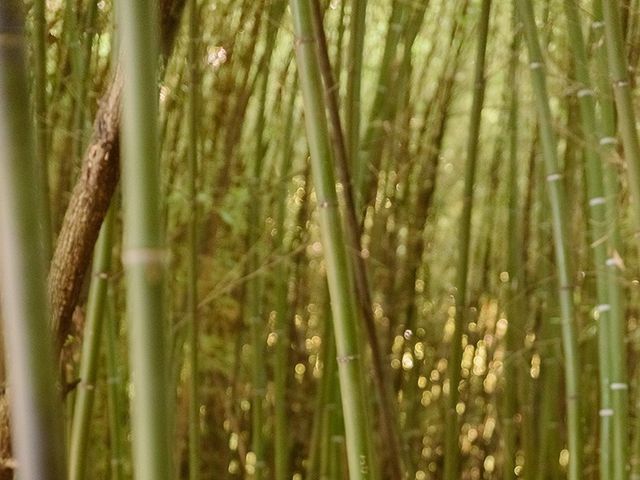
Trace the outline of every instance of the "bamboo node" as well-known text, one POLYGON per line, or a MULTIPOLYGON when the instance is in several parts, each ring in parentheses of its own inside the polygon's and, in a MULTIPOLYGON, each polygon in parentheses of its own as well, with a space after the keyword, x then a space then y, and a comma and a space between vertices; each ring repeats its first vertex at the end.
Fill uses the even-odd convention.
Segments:
POLYGON ((539 69, 543 68, 543 64, 544 63, 535 61, 530 63, 529 66, 531 70, 539 69))
POLYGON ((339 365, 340 364, 346 364, 359 358, 359 355, 346 355, 342 356, 337 356, 336 359, 339 365))
POLYGON ((628 384, 626 383, 611 383, 610 385, 610 389, 615 391, 622 390, 628 390, 628 384))
POLYGON ((607 137, 602 137, 599 142, 601 146, 609 145, 613 145, 617 144, 617 140, 615 137, 605 136, 607 137))
POLYGON ((604 28, 605 24, 604 21, 596 21, 592 22, 592 27, 593 29, 597 29, 604 28))
POLYGON ((296 46, 300 46, 306 43, 314 43, 316 39, 312 36, 296 36, 295 40, 295 44, 296 46))
POLYGON ((610 311, 611 309, 611 305, 609 304, 600 304, 595 307, 595 310, 600 313, 610 311))
POLYGON ((552 182, 557 181, 562 179, 562 174, 560 173, 553 173, 548 175, 547 174, 546 181, 548 182, 552 182))
POLYGON ((144 264, 162 264, 167 263, 169 254, 168 250, 164 248, 128 248, 122 252, 122 261, 125 266, 132 266, 144 264))
POLYGON ((590 199, 589 201, 589 205, 591 206, 595 206, 602 205, 606 203, 606 201, 605 197, 599 196, 600 197, 595 197, 590 199))
POLYGON ((605 409, 600 409, 599 412, 599 416, 602 417, 609 417, 613 416, 614 412, 613 409, 607 408, 605 409))
POLYGON ((592 89, 588 88, 584 88, 577 91, 577 97, 580 98, 587 96, 592 96, 594 95, 594 91, 592 89))

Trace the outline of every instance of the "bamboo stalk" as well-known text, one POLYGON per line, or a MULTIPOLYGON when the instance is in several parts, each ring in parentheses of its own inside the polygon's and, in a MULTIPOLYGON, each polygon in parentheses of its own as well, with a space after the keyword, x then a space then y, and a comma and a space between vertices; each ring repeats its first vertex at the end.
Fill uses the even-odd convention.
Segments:
POLYGON ((130 330, 129 335, 130 365, 134 390, 132 412, 133 453, 135 476, 138 480, 167 480, 171 473, 169 450, 168 374, 165 355, 166 336, 163 309, 163 287, 166 256, 162 233, 157 120, 158 115, 157 74, 158 69, 157 4, 154 0, 142 0, 137 2, 122 1, 116 4, 120 30, 121 57, 123 74, 122 152, 123 217, 124 229, 123 252, 127 297, 127 310, 130 330))
POLYGON ((112 233, 114 220, 113 207, 108 213, 102 228, 96 247, 93 264, 92 279, 87 308, 87 314, 80 366, 80 383, 76 397, 72 420, 69 465, 69 480, 83 480, 86 476, 86 465, 88 454, 87 449, 88 445, 90 424, 94 402, 98 363, 103 321, 105 316, 105 304, 111 268, 112 233))
POLYGON ((198 206, 197 202, 198 150, 199 137, 198 132, 198 103, 200 99, 200 88, 198 68, 198 45, 199 41, 198 4, 197 0, 190 0, 188 15, 189 36, 188 51, 189 102, 188 107, 188 185, 190 210, 191 214, 189 219, 188 294, 188 360, 190 368, 189 391, 189 480, 200 480, 200 418, 199 365, 199 331, 197 310, 198 302, 198 206))
POLYGON ((308 0, 290 0, 290 6, 294 23, 297 65, 303 96, 307 137, 311 154, 311 165, 319 212, 320 227, 332 307, 346 435, 349 475, 352 480, 377 478, 377 467, 372 458, 372 435, 366 412, 366 389, 358 343, 356 305, 337 201, 330 146, 320 70, 315 50, 311 6, 308 0))
POLYGON ((613 366, 616 361, 616 357, 625 359, 624 328, 616 343, 616 325, 624 325, 623 313, 620 307, 621 292, 618 281, 610 272, 608 249, 611 244, 609 237, 612 229, 617 230, 616 213, 606 198, 603 177, 602 161, 595 115, 595 103, 588 66, 588 57, 582 33, 578 7, 575 0, 565 0, 564 4, 568 21, 570 42, 575 58, 574 65, 579 86, 578 95, 586 146, 585 150, 587 186, 589 199, 590 222, 590 237, 596 270, 598 304, 595 308, 598 315, 599 331, 599 362, 601 397, 600 409, 601 423, 600 446, 600 471, 602 476, 609 472, 613 479, 620 480, 626 478, 628 448, 626 394, 623 405, 613 405, 611 387, 614 375, 613 366))
POLYGON ((45 263, 48 259, 44 250, 45 232, 41 223, 46 219, 38 183, 33 181, 40 160, 32 147, 32 118, 28 112, 29 98, 23 8, 23 3, 18 0, 0 1, 0 132, 0 248, 2 316, 5 358, 8 371, 11 414, 12 441, 19 465, 19 476, 24 479, 59 480, 66 478, 64 444, 59 393, 55 389, 56 378, 52 339, 48 325, 48 311, 45 290, 45 263))
POLYGON ((579 480, 582 475, 582 465, 583 447, 580 420, 580 374, 576 332, 574 323, 573 288, 569 264, 570 258, 570 251, 568 246, 566 204, 561 174, 558 169, 557 148, 546 85, 543 59, 535 23, 531 0, 517 0, 516 4, 523 24, 529 55, 529 65, 537 112, 545 167, 547 190, 551 212, 555 255, 558 278, 558 294, 560 302, 562 339, 564 358, 565 383, 567 410, 568 445, 570 454, 568 471, 570 480, 579 480))
POLYGON ((463 205, 459 226, 459 255, 457 267, 455 324, 451 342, 451 352, 448 365, 449 375, 449 391, 446 408, 444 480, 454 480, 460 477, 459 422, 457 407, 459 399, 459 385, 461 377, 462 337, 466 316, 466 298, 470 243, 471 221, 476 164, 478 153, 480 129, 485 90, 485 62, 491 0, 483 0, 481 6, 479 29, 474 75, 474 86, 468 137, 467 142, 467 156, 465 166, 463 205))
POLYGON ((42 204, 41 208, 43 212, 43 247, 47 262, 51 258, 52 252, 53 230, 52 226, 51 213, 49 179, 49 165, 47 119, 47 73, 46 69, 47 59, 46 41, 47 31, 46 14, 46 0, 33 0, 33 40, 34 86, 33 101, 34 99, 36 153, 38 158, 37 168, 38 180, 41 191, 40 200, 42 204))
POLYGON ((333 141, 332 143, 338 179, 342 185, 344 206, 344 224, 354 275, 356 295, 372 357, 373 381, 380 414, 380 422, 384 437, 388 440, 389 450, 386 460, 394 477, 398 479, 404 478, 404 470, 401 445, 398 429, 397 417, 387 373, 384 366, 382 350, 378 340, 372 304, 371 292, 365 262, 361 252, 361 232, 355 205, 350 164, 351 164, 341 120, 335 86, 337 85, 329 57, 319 0, 311 0, 313 26, 317 40, 318 61, 320 66, 333 141))
POLYGON ((115 309, 114 289, 113 285, 108 291, 106 338, 106 344, 107 388, 107 398, 109 422, 109 450, 111 480, 124 480, 124 474, 123 430, 121 420, 123 415, 121 406, 122 402, 123 380, 120 366, 118 362, 119 357, 117 349, 118 333, 115 309))

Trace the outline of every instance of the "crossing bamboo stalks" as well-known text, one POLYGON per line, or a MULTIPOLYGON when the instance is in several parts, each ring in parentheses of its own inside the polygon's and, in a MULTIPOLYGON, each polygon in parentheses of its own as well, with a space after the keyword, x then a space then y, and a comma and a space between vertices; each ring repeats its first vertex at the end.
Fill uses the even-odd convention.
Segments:
POLYGON ((60 399, 55 387, 55 375, 52 338, 48 327, 48 312, 45 289, 45 234, 42 224, 46 219, 38 183, 33 181, 40 161, 32 147, 32 119, 28 110, 29 100, 23 8, 23 2, 14 0, 0 2, 0 114, 0 250, 2 315, 5 357, 8 370, 11 413, 12 442, 19 466, 19 476, 24 479, 61 480, 66 478, 64 445, 60 412, 60 399))
POLYGON ((567 235, 567 220, 565 194, 557 158, 557 147, 547 91, 543 59, 535 22, 531 0, 515 0, 519 15, 523 24, 529 55, 529 66, 539 125, 542 150, 545 166, 546 181, 552 220, 554 248, 558 281, 558 296, 560 300, 562 340, 564 357, 565 389, 567 408, 567 419, 569 458, 568 474, 570 480, 579 480, 582 476, 582 465, 583 447, 580 420, 580 375, 576 332, 574 314, 572 277, 570 267, 570 252, 567 235))
POLYGON ((366 413, 366 389, 358 343, 356 305, 337 201, 325 107, 320 70, 315 51, 311 6, 308 0, 290 0, 290 6, 294 22, 296 53, 298 71, 303 97, 307 138, 311 155, 311 166, 319 213, 320 227, 332 307, 346 436, 349 473, 351 479, 366 479, 377 478, 377 467, 372 458, 371 430, 366 413))
MULTIPOLYGON (((384 432, 384 436, 389 442, 389 452, 386 459, 394 478, 404 478, 402 452, 399 436, 397 419, 390 387, 382 356, 382 351, 377 335, 373 310, 370 286, 364 259, 361 253, 361 232, 355 205, 350 164, 351 164, 341 120, 336 92, 336 82, 329 58, 320 5, 318 0, 311 0, 314 29, 317 39, 318 59, 323 79, 325 96, 333 140, 332 144, 338 179, 342 185, 344 205, 344 225, 354 274, 356 295, 372 357, 374 387, 379 407, 381 428, 384 432)), ((353 140, 349 138, 349 143, 353 146, 353 140)))
POLYGON ((619 282, 609 271, 608 253, 612 228, 616 229, 616 212, 607 201, 603 181, 604 175, 595 112, 595 102, 588 66, 588 57, 582 33, 578 6, 574 0, 565 0, 564 4, 568 23, 568 31, 574 59, 574 66, 578 83, 578 96, 583 133, 586 143, 584 150, 590 220, 590 237, 596 270, 598 304, 595 308, 598 316, 599 330, 599 362, 601 399, 600 408, 601 423, 600 440, 600 470, 602 475, 609 471, 613 479, 621 480, 626 478, 628 443, 627 435, 626 400, 624 406, 619 403, 614 406, 612 402, 611 388, 613 373, 612 367, 617 362, 616 358, 626 358, 625 353, 624 335, 616 341, 615 333, 624 322, 619 300, 621 296, 619 282))
POLYGON ((463 199, 463 207, 459 225, 459 257, 457 266, 455 326, 451 341, 451 352, 448 364, 449 382, 449 391, 446 408, 444 480, 456 480, 460 474, 459 425, 459 418, 457 410, 459 395, 460 372, 462 356, 462 339, 466 316, 466 298, 470 243, 471 221, 476 164, 478 155, 481 120, 485 91, 485 63, 491 0, 482 0, 474 77, 474 85, 465 168, 463 199))
POLYGON ((169 439, 168 380, 165 353, 166 336, 163 309, 163 287, 166 256, 162 231, 157 122, 158 112, 157 76, 158 70, 157 3, 152 0, 144 0, 136 2, 122 1, 116 4, 120 31, 121 58, 123 75, 122 154, 123 222, 124 227, 123 256, 126 283, 129 336, 130 365, 135 392, 132 401, 132 425, 134 470, 137 480, 167 480, 170 475, 169 439))

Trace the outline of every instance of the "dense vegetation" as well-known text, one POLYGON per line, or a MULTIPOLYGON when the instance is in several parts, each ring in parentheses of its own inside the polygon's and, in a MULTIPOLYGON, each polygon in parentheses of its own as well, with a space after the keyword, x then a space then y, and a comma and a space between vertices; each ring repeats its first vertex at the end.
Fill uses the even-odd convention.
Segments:
POLYGON ((0 369, 6 378, 0 397, 0 479, 49 480, 97 478, 154 480, 223 478, 276 479, 640 479, 640 277, 638 249, 640 226, 640 142, 637 123, 637 68, 640 57, 640 2, 636 0, 384 0, 222 0, 0 0, 0 290, 3 344, 0 369))

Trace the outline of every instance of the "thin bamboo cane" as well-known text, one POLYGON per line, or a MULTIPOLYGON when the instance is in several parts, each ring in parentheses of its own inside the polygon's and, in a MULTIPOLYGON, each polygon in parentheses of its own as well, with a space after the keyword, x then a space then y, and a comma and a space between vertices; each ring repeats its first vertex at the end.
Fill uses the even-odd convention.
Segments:
POLYGON ((637 130, 627 63, 623 39, 623 30, 619 6, 619 2, 612 0, 605 0, 601 2, 605 28, 605 40, 610 80, 612 82, 615 101, 617 109, 618 126, 625 154, 627 169, 629 188, 632 200, 632 211, 635 231, 640 232, 640 141, 637 130))
POLYGON ((109 423, 109 462, 111 474, 111 480, 124 480, 124 444, 122 422, 122 417, 123 381, 121 367, 118 362, 119 358, 117 349, 118 335, 115 307, 114 289, 112 285, 108 292, 106 339, 105 345, 107 374, 107 396, 109 423))
MULTIPOLYGON (((291 314, 287 305, 289 286, 289 275, 291 268, 289 262, 286 258, 279 264, 276 278, 278 283, 276 297, 274 331, 276 335, 274 361, 274 467, 275 479, 289 479, 290 450, 291 444, 288 428, 287 407, 287 387, 290 340, 288 320, 291 314)), ((287 247, 284 236, 285 228, 287 192, 287 184, 284 180, 288 178, 292 166, 293 152, 293 141, 292 134, 294 119, 296 95, 295 89, 292 89, 287 108, 280 175, 281 181, 279 191, 277 211, 277 237, 275 241, 276 247, 283 258, 287 255, 287 247)))
POLYGON ((454 480, 460 477, 459 422, 457 408, 459 397, 460 372, 462 356, 462 338, 466 314, 466 298, 469 258, 474 179, 478 154, 480 129, 485 90, 485 63, 491 0, 483 0, 481 5, 474 77, 474 85, 465 168, 463 200, 463 207, 459 225, 459 255, 457 267, 455 326, 451 341, 451 352, 448 364, 449 376, 449 391, 446 408, 444 480, 454 480))
POLYGON ((87 315, 80 367, 80 382, 73 413, 69 461, 69 480, 83 480, 86 476, 88 452, 87 452, 90 424, 94 402, 98 363, 103 321, 105 316, 105 304, 111 267, 112 234, 114 219, 113 207, 106 216, 96 247, 93 265, 92 280, 87 307, 87 315))
POLYGON ((39 186, 41 190, 40 200, 42 204, 43 218, 44 242, 43 247, 47 261, 51 258, 53 235, 51 217, 49 178, 49 166, 47 120, 47 73, 46 68, 47 62, 46 39, 47 33, 46 14, 46 0, 34 0, 33 5, 33 36, 34 90, 33 98, 34 102, 34 110, 36 122, 35 133, 36 150, 38 159, 37 169, 39 186))
POLYGON ((199 365, 199 331, 197 310, 198 298, 198 208, 197 200, 198 150, 199 137, 198 132, 198 103, 200 99, 200 88, 198 67, 199 21, 198 0, 189 0, 188 11, 189 41, 187 49, 189 86, 188 111, 188 178, 189 202, 191 215, 189 220, 188 297, 188 360, 190 369, 189 394, 189 480, 200 480, 200 418, 199 365))
POLYGON ((556 142, 547 92, 543 58, 536 27, 531 0, 517 0, 516 4, 524 29, 529 55, 529 65, 537 112, 544 160, 545 164, 547 190, 551 212, 560 304, 562 323, 562 341, 563 345, 567 412, 568 443, 570 455, 568 471, 570 480, 578 480, 582 475, 582 465, 583 447, 580 420, 580 377, 577 338, 574 322, 573 289, 569 264, 570 254, 566 230, 567 226, 566 203, 561 174, 558 169, 556 142))
POLYGON ((123 212, 124 234, 123 247, 129 326, 130 365, 133 383, 132 422, 134 473, 138 480, 167 480, 171 473, 168 434, 171 421, 168 408, 168 373, 165 355, 166 336, 163 309, 163 289, 166 254, 163 241, 158 160, 158 112, 157 78, 158 68, 157 3, 152 0, 141 0, 136 2, 122 1, 116 4, 120 30, 121 53, 123 76, 122 159, 123 212))
POLYGON ((517 30, 517 14, 513 12, 513 37, 510 51, 511 55, 507 83, 512 89, 509 101, 509 169, 508 175, 509 195, 507 234, 508 239, 507 250, 507 271, 509 275, 509 283, 507 287, 507 317, 509 322, 506 337, 505 360, 505 388, 503 408, 503 445, 504 451, 503 480, 515 479, 517 444, 517 432, 516 423, 518 383, 523 383, 518 378, 519 363, 514 354, 518 347, 519 334, 523 331, 521 291, 523 281, 522 268, 522 255, 519 222, 518 166, 519 140, 519 107, 517 83, 517 74, 521 35, 517 30))
POLYGON ((290 6, 294 22, 297 63, 305 110, 305 121, 310 152, 312 172, 319 211, 320 227, 332 307, 337 349, 342 401, 345 423, 349 472, 351 480, 377 478, 377 468, 372 457, 372 438, 370 426, 366 414, 366 387, 358 344, 356 303, 339 214, 331 156, 331 150, 324 103, 321 76, 315 48, 310 4, 308 0, 290 0, 290 6))
POLYGON ((53 344, 48 325, 48 312, 45 290, 45 271, 44 232, 41 225, 44 218, 38 182, 33 181, 39 159, 33 149, 32 138, 32 119, 27 108, 29 101, 23 8, 21 0, 7 0, 0 3, 0 123, 0 248, 2 316, 5 358, 8 370, 11 413, 12 440, 19 466, 19 474, 23 479, 60 480, 66 478, 64 444, 62 430, 60 399, 55 387, 56 377, 53 358, 53 344))
POLYGON ((347 73, 347 87, 345 103, 345 129, 348 146, 348 157, 351 161, 351 171, 359 171, 359 166, 354 163, 358 158, 360 135, 361 101, 361 88, 366 20, 367 0, 351 0, 350 33, 348 52, 349 66, 347 73))

